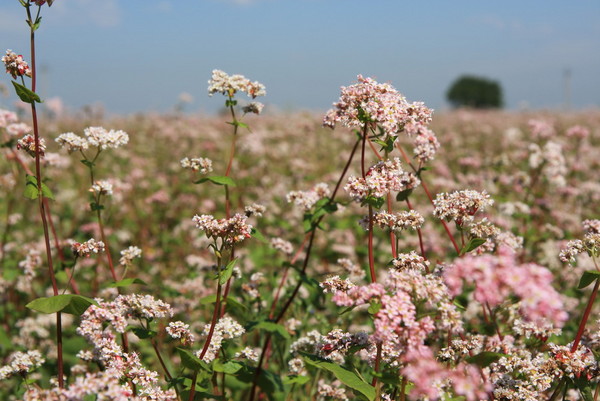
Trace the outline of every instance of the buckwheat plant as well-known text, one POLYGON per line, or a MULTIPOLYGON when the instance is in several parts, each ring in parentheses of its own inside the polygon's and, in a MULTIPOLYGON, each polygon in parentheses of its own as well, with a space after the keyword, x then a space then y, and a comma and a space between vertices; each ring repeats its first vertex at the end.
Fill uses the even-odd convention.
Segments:
MULTIPOLYGON (((53 295, 57 296, 59 291, 54 269, 48 224, 48 202, 44 199, 53 197, 49 188, 44 184, 41 165, 41 160, 44 154, 44 139, 40 137, 36 104, 43 102, 36 93, 37 81, 36 69, 35 34, 41 23, 41 11, 45 1, 19 0, 26 12, 27 17, 26 22, 30 29, 30 46, 31 66, 23 57, 8 49, 1 60, 4 64, 7 72, 14 80, 12 84, 19 98, 24 102, 30 104, 33 129, 33 135, 27 134, 18 142, 17 147, 26 151, 35 159, 35 175, 27 175, 27 184, 30 189, 28 193, 30 198, 38 200, 39 212, 42 222, 49 276, 52 284, 53 295), (30 78, 29 85, 25 82, 25 77, 30 78), (32 17, 35 10, 36 16, 32 17)), ((64 371, 63 364, 61 311, 56 311, 56 327, 58 370, 58 384, 61 389, 64 385, 64 371)), ((54 0, 47 2, 50 7, 54 0)))

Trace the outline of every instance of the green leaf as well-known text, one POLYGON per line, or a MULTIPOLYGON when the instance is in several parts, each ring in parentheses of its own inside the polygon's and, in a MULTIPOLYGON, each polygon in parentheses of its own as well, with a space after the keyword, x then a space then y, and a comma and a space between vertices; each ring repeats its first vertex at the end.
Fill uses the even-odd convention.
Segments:
POLYGON ((202 183, 209 181, 215 184, 219 185, 236 186, 236 184, 234 180, 227 176, 208 176, 210 177, 205 177, 195 182, 195 184, 199 184, 202 183))
POLYGON ((381 303, 372 301, 371 303, 370 301, 370 305, 367 311, 368 311, 369 314, 374 315, 380 310, 382 306, 381 303))
POLYGON ((95 166, 95 163, 86 159, 81 159, 83 160, 80 160, 82 164, 86 165, 87 167, 91 169, 92 168, 95 166))
POLYGON ((257 230, 258 229, 252 228, 251 231, 251 236, 264 243, 268 243, 267 239, 263 236, 264 235, 257 230))
POLYGON ((486 367, 495 362, 499 360, 500 358, 509 356, 507 354, 487 351, 485 351, 478 354, 468 357, 465 359, 468 363, 475 364, 481 367, 486 367))
POLYGON ((228 124, 240 127, 245 128, 249 130, 249 126, 246 124, 242 122, 235 120, 237 121, 232 122, 228 122, 228 124))
POLYGON ((369 205, 376 209, 380 209, 383 205, 385 202, 385 198, 383 197, 379 197, 369 196, 361 203, 364 205, 369 205))
POLYGON ((238 372, 239 370, 243 368, 243 364, 233 361, 221 362, 220 360, 216 360, 213 365, 213 370, 216 372, 222 372, 226 374, 234 374, 238 372))
POLYGON ((123 287, 127 287, 134 284, 147 285, 145 286, 149 285, 144 281, 138 278, 127 278, 122 280, 110 283, 105 287, 110 288, 123 287))
POLYGON ((97 399, 97 394, 87 394, 83 397, 82 401, 96 401, 97 399))
POLYGON ((229 100, 228 98, 225 102, 225 106, 228 107, 236 106, 237 104, 237 100, 229 100))
POLYGON ((369 401, 373 401, 376 395, 375 388, 366 382, 353 372, 337 364, 321 359, 309 354, 301 353, 306 363, 315 367, 326 370, 334 374, 336 378, 349 387, 363 394, 369 401))
POLYGON ((462 255, 472 251, 483 244, 487 241, 487 239, 481 238, 472 238, 462 249, 460 253, 462 255))
POLYGON ((140 327, 133 327, 129 330, 131 331, 140 339, 147 339, 155 337, 157 334, 157 332, 153 330, 147 329, 140 327))
POLYGON ((95 202, 91 202, 90 205, 90 207, 91 211, 95 211, 102 210, 105 208, 104 206, 100 204, 95 202))
POLYGON ((231 260, 224 269, 220 271, 219 278, 219 282, 222 286, 223 285, 227 282, 232 275, 233 271, 233 267, 234 267, 237 261, 237 257, 236 259, 231 260))
MULTIPOLYGON (((24 195, 29 199, 37 199, 39 193, 38 189, 37 180, 35 176, 30 175, 26 175, 26 185, 24 195)), ((43 197, 50 199, 55 199, 50 189, 42 182, 42 193, 43 197)))
POLYGON ((208 364, 197 357, 193 353, 179 347, 175 349, 178 351, 182 363, 185 367, 194 371, 204 370, 209 371, 211 370, 208 364))
POLYGON ((600 272, 595 270, 590 270, 584 272, 580 280, 579 284, 577 288, 582 289, 590 285, 591 283, 600 278, 600 272))
POLYGON ((0 148, 10 148, 14 147, 16 141, 15 138, 12 138, 7 141, 1 144, 0 143, 0 148))
POLYGON ((398 193, 396 197, 396 200, 400 202, 401 201, 406 201, 412 193, 413 192, 413 188, 411 188, 406 190, 405 190, 398 193))
POLYGON ((41 16, 37 18, 35 22, 31 27, 34 32, 38 30, 41 23, 42 18, 41 16))
POLYGON ((23 102, 32 104, 35 102, 42 103, 40 97, 34 92, 30 90, 26 87, 14 81, 11 81, 14 87, 17 95, 23 102))
POLYGON ((38 298, 30 302, 25 306, 28 308, 40 312, 48 314, 59 312, 69 313, 75 315, 82 315, 90 305, 97 305, 97 302, 92 299, 80 295, 70 294, 63 294, 45 298, 47 297, 38 298))
POLYGON ((35 176, 27 175, 26 178, 26 183, 24 195, 27 198, 32 200, 38 198, 39 193, 38 191, 37 180, 35 176))
POLYGON ((247 331, 250 331, 256 329, 265 331, 279 336, 284 339, 290 339, 290 335, 283 325, 278 324, 274 322, 268 321, 261 321, 259 322, 253 322, 248 325, 247 331))

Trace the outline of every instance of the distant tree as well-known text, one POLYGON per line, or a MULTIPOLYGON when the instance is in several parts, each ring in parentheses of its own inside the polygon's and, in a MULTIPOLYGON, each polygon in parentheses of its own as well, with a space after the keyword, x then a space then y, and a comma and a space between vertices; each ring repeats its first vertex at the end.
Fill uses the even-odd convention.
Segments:
POLYGON ((490 108, 499 108, 503 107, 502 90, 499 83, 485 78, 465 75, 460 77, 451 85, 446 94, 447 100, 451 103, 453 107, 469 107, 481 109, 490 108))

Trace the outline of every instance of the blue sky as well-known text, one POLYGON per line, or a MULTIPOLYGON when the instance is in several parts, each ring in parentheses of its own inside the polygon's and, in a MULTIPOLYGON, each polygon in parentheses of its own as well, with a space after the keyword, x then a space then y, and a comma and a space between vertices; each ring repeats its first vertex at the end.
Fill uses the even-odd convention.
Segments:
MULTIPOLYGON (((207 82, 213 69, 242 74, 267 86, 267 96, 261 100, 273 110, 307 109, 325 112, 338 97, 340 86, 352 84, 360 74, 391 83, 411 101, 421 100, 437 110, 447 108, 445 92, 453 80, 464 72, 499 80, 503 88, 507 107, 558 108, 564 104, 564 71, 571 70, 571 101, 573 108, 600 107, 600 2, 596 0, 560 1, 488 1, 314 0, 56 0, 51 9, 44 5, 42 26, 37 34, 38 62, 47 71, 40 76, 39 91, 43 97, 59 96, 72 110, 87 104, 101 103, 109 112, 167 111, 173 108, 180 93, 187 92, 195 98, 187 110, 212 112, 222 106, 222 99, 207 97, 207 82)), ((28 28, 24 22, 25 12, 17 0, 0 0, 0 49, 11 49, 28 57, 28 28)), ((9 75, 0 79, 4 85, 10 85, 9 75)), ((11 104, 13 99, 0 98, 0 103, 11 104)))

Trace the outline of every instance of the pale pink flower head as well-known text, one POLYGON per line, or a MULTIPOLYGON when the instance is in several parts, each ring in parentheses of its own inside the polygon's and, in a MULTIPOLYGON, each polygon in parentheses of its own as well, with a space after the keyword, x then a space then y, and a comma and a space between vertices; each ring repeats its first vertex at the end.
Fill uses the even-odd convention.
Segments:
POLYGON ((590 134, 590 132, 588 128, 578 125, 569 128, 566 132, 566 136, 581 139, 587 138, 590 134))
POLYGON ((337 123, 352 128, 361 128, 370 123, 378 124, 384 131, 387 136, 397 136, 408 125, 414 124, 419 125, 427 125, 431 120, 432 111, 420 103, 408 103, 402 94, 389 84, 385 83, 379 83, 371 78, 364 78, 362 75, 358 75, 356 84, 341 88, 341 95, 338 102, 334 103, 334 108, 328 111, 324 118, 323 125, 334 128, 337 123))
POLYGON ((6 51, 6 55, 2 57, 1 61, 3 62, 6 68, 6 72, 11 75, 13 79, 24 76, 31 77, 32 72, 27 62, 24 60, 22 55, 18 55, 10 49, 6 51))
MULTIPOLYGON (((208 91, 211 97, 214 93, 221 93, 224 95, 232 97, 237 91, 245 93, 253 99, 257 97, 266 95, 266 90, 264 85, 256 81, 253 82, 241 75, 237 74, 231 76, 220 70, 213 70, 211 79, 208 81, 209 85, 208 91)), ((256 109, 261 108, 257 106, 256 109)))

